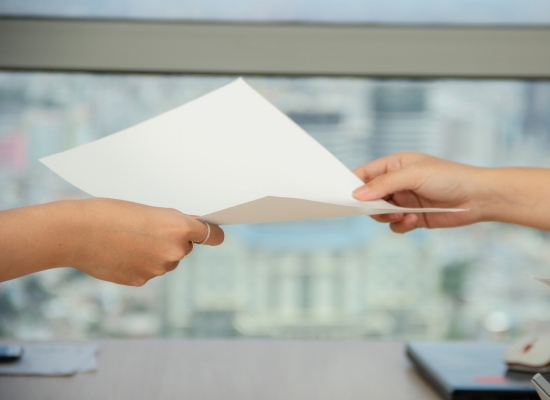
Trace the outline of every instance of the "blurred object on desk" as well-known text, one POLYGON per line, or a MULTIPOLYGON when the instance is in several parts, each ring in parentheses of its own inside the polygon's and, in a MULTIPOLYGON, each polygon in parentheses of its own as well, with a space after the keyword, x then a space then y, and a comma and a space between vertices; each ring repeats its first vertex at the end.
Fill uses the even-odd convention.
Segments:
POLYGON ((492 400, 498 398, 516 398, 525 400, 538 399, 537 394, 530 381, 532 374, 509 371, 503 359, 508 343, 442 342, 417 342, 408 344, 406 349, 407 355, 427 381, 445 398, 451 400, 492 400))
POLYGON ((73 375, 79 372, 91 372, 97 370, 97 363, 95 355, 99 350, 98 345, 68 343, 46 342, 40 343, 31 343, 22 345, 24 351, 20 359, 12 363, 0 364, 0 375, 31 375, 60 376, 73 375))

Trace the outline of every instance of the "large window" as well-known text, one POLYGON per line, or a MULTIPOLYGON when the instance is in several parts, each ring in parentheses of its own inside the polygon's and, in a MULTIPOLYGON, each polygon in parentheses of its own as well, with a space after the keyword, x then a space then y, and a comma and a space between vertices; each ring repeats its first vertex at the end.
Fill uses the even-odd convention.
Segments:
MULTIPOLYGON (((84 195, 38 162, 39 158, 98 139, 180 105, 225 84, 239 74, 350 168, 400 150, 413 150, 480 166, 524 165, 550 167, 550 29, 550 3, 546 0, 294 0, 238 1, 206 0, 114 0, 0 0, 0 27, 0 176, 0 210, 84 195)), ((225 245, 212 249, 199 248, 174 271, 139 288, 124 287, 96 280, 69 268, 47 271, 0 284, 0 336, 26 338, 187 336, 200 337, 405 338, 409 339, 504 338, 550 329, 550 290, 527 275, 550 276, 550 234, 517 226, 489 223, 449 230, 420 230, 401 236, 367 218, 340 219, 227 227, 225 245)))
MULTIPOLYGON (((52 270, 0 284, 0 335, 24 338, 178 336, 328 337, 333 338, 389 337, 430 339, 507 337, 550 328, 550 290, 527 275, 550 275, 550 235, 522 227, 488 223, 453 230, 421 231, 399 236, 367 218, 344 219, 228 227, 226 244, 214 249, 200 248, 175 271, 136 289, 98 281, 71 269, 52 270)), ((546 81, 483 80, 381 80, 358 78, 245 77, 248 82, 351 168, 383 155, 409 149, 482 166, 525 165, 550 167, 550 83, 546 81)), ((234 79, 226 76, 124 75, 68 73, 0 72, 0 209, 84 196, 36 161, 41 157, 100 138, 191 100, 234 79)))

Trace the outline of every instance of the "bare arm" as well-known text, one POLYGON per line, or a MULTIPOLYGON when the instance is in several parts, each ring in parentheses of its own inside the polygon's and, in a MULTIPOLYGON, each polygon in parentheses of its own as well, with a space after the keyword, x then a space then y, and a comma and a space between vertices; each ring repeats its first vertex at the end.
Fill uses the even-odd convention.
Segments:
MULTIPOLYGON (((200 242, 206 237, 207 231, 205 224, 176 210, 153 207, 111 199, 91 199, 87 200, 62 201, 0 212, 0 282, 39 271, 64 266, 72 266, 96 278, 122 284, 140 286, 152 278, 173 270, 191 249, 191 241, 200 242)), ((223 232, 218 226, 212 226, 210 239, 204 244, 217 245, 223 241, 223 232)))
POLYGON ((517 167, 515 168, 505 168, 489 169, 485 173, 489 191, 493 200, 485 212, 487 220, 504 222, 527 226, 543 230, 550 231, 550 169, 517 167))
POLYGON ((459 213, 424 214, 393 214, 374 216, 377 221, 390 223, 391 229, 400 234, 419 227, 436 228, 461 226, 483 221, 496 221, 517 224, 550 231, 550 170, 538 168, 480 168, 452 162, 421 154, 405 152, 378 159, 359 168, 354 172, 367 184, 354 192, 354 196, 360 200, 371 200, 389 197, 394 204, 406 207, 425 207, 466 208, 470 211, 459 213))

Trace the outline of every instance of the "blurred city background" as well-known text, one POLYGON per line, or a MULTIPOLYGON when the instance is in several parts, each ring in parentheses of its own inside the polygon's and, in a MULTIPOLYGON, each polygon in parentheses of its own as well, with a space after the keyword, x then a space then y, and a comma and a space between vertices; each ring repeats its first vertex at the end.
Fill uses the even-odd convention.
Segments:
MULTIPOLYGON (((505 339, 529 332, 550 331, 550 289, 527 275, 550 276, 550 234, 517 226, 489 223, 449 230, 421 230, 400 236, 366 217, 228 227, 226 242, 218 248, 199 248, 173 272, 134 289, 96 280, 70 268, 51 270, 0 284, 0 336, 21 338, 174 337, 395 338, 416 339, 505 339)), ((353 78, 244 77, 257 90, 281 109, 350 168, 400 150, 413 150, 480 166, 526 165, 550 167, 550 83, 541 81, 376 80, 353 78)), ((232 81, 234 77, 84 74, 74 73, 0 72, 0 210, 85 195, 39 164, 39 158, 98 139, 180 105, 232 81)))
MULTIPOLYGON (((178 269, 139 288, 126 287, 96 280, 68 267, 0 283, 0 336, 27 339, 121 337, 156 337, 381 338, 418 339, 508 339, 530 332, 550 332, 550 289, 527 275, 550 276, 550 233, 492 222, 450 230, 420 230, 404 235, 393 234, 388 228, 365 217, 345 219, 227 227, 225 245, 212 249, 198 248, 178 269)), ((480 166, 516 165, 550 167, 550 81, 477 80, 380 80, 357 78, 245 77, 246 81, 289 116, 350 168, 396 151, 413 150, 480 166)), ((232 81, 235 77, 21 72, 0 71, 0 210, 85 195, 39 164, 38 159, 103 137, 178 106, 232 81)), ((415 24, 549 25, 550 3, 545 0, 341 0, 193 1, 95 0, 0 0, 0 16, 169 19, 269 22, 415 24)))

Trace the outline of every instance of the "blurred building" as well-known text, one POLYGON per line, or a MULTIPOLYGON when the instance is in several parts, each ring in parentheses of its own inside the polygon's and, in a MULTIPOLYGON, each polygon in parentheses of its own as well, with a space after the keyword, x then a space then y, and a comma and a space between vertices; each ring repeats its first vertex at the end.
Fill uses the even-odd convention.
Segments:
MULTIPOLYGON (((68 268, 49 271, 0 284, 0 335, 27 338, 166 336, 225 337, 336 337, 476 338, 512 336, 531 330, 550 329, 549 289, 527 277, 527 273, 548 275, 550 236, 537 231, 518 227, 486 224, 445 231, 426 231, 400 236, 366 218, 342 219, 228 227, 226 244, 216 249, 199 249, 176 270, 137 289, 101 282, 68 268)), ((548 83, 535 82, 402 81, 314 78, 254 78, 246 80, 352 169, 376 157, 404 150, 422 151, 460 161, 486 165, 516 164, 548 166, 547 141, 550 136, 548 83)), ((231 81, 229 77, 181 76, 123 76, 0 72, 0 209, 84 195, 39 164, 38 158, 108 135, 186 102, 231 81)))
POLYGON ((440 137, 436 129, 434 118, 428 107, 428 100, 430 84, 423 82, 419 83, 405 82, 384 82, 376 85, 372 91, 373 125, 373 132, 370 144, 370 149, 373 158, 378 158, 403 151, 413 151, 436 155, 441 154, 439 145, 440 137))

